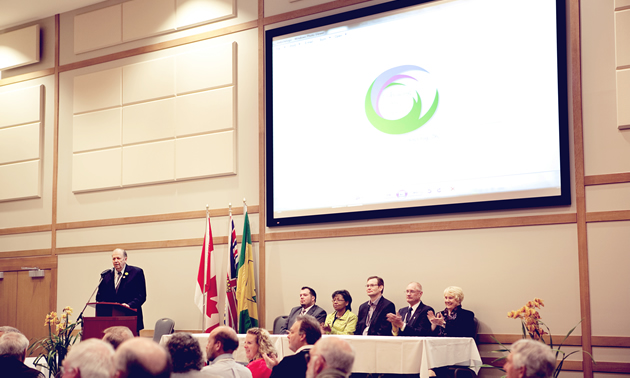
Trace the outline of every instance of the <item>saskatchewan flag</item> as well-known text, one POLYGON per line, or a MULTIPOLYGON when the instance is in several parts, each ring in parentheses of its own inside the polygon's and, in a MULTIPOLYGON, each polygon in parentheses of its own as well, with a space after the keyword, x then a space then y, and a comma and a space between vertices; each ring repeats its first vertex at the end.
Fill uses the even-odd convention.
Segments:
POLYGON ((246 207, 245 208, 244 227, 241 246, 241 251, 239 258, 237 269, 237 289, 236 291, 238 315, 238 332, 242 334, 246 333, 249 328, 258 327, 258 313, 255 284, 254 265, 252 248, 250 224, 246 207))

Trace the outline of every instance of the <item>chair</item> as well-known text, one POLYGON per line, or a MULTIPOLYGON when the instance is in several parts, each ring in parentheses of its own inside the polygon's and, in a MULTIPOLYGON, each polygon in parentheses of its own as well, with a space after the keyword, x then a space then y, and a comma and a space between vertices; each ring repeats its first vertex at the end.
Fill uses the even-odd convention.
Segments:
POLYGON ((172 334, 174 331, 174 321, 169 318, 162 318, 157 321, 155 325, 154 332, 153 341, 159 343, 163 335, 172 334))
POLYGON ((280 334, 282 333, 281 328, 285 325, 288 320, 288 316, 279 316, 275 318, 273 328, 273 334, 280 334))

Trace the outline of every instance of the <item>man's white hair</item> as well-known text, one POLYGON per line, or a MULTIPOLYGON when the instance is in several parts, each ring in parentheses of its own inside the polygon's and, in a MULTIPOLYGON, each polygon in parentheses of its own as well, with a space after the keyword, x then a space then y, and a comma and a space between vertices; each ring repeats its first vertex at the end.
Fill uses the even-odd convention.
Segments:
POLYGON ((64 367, 73 368, 78 370, 82 377, 101 378, 109 378, 113 376, 114 372, 114 349, 110 344, 99 339, 92 338, 81 342, 73 346, 65 359, 64 367))
POLYGON ((516 369, 525 367, 525 378, 547 378, 552 375, 556 364, 556 359, 550 347, 541 342, 529 339, 522 339, 511 345, 512 363, 516 369))
POLYGON ((25 353, 29 345, 29 341, 23 334, 15 332, 9 332, 11 333, 6 333, 0 336, 0 355, 5 356, 11 356, 23 361, 25 356, 25 353))
POLYGON ((321 356, 323 356, 326 362, 327 367, 338 369, 348 375, 351 373, 355 357, 355 349, 347 341, 333 336, 329 336, 321 339, 317 342, 317 350, 321 356))

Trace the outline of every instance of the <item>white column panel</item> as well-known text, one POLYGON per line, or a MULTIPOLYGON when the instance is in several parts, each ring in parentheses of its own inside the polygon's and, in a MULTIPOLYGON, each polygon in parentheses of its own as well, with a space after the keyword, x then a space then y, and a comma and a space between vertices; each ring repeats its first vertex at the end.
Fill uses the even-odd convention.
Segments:
POLYGON ((105 148, 121 146, 122 112, 121 108, 114 108, 107 110, 87 113, 74 116, 72 132, 73 140, 73 152, 78 152, 105 148))
POLYGON ((615 12, 615 30, 616 52, 616 63, 617 67, 630 65, 630 10, 621 11, 615 12))
POLYGON ((189 178, 235 174, 235 152, 234 131, 217 133, 186 138, 180 138, 176 140, 176 179, 179 180, 189 178))
POLYGON ((176 136, 182 136, 196 134, 235 128, 234 119, 235 110, 234 91, 233 86, 219 89, 185 95, 176 97, 176 136))
POLYGON ((630 210, 630 183, 621 183, 617 184, 603 185, 586 186, 586 212, 607 211, 630 210))
POLYGON ((630 0, 615 0, 615 8, 628 7, 630 7, 630 0))
POLYGON ((183 54, 177 56, 176 70, 177 84, 177 94, 181 94, 229 85, 235 84, 235 80, 234 76, 236 61, 235 55, 237 46, 236 42, 216 46, 206 49, 202 49, 183 54))
POLYGON ((123 147, 123 186, 130 186, 148 183, 154 183, 172 181, 174 180, 174 165, 175 143, 172 141, 166 141, 123 147))
POLYGON ((617 70, 617 126, 623 126, 630 125, 630 68, 625 70, 617 70))
POLYGON ((51 247, 51 231, 44 231, 46 232, 25 233, 21 234, 5 235, 0 236, 0 258, 2 258, 2 252, 22 250, 47 249, 51 247))
POLYGON ((44 89, 43 85, 39 85, 0 94, 0 128, 8 126, 38 122, 41 120, 41 112, 44 89))
POLYGON ((122 19, 123 41, 129 41, 143 38, 164 33, 175 29, 175 4, 174 0, 136 0, 126 2, 122 4, 123 8, 122 19))
POLYGON ((121 105, 121 84, 122 72, 121 67, 74 77, 73 110, 74 114, 119 106, 121 105))
POLYGON ((122 7, 119 3, 118 5, 113 6, 82 14, 75 16, 74 21, 74 53, 76 54, 118 44, 122 42, 122 7))
POLYGON ((211 22, 215 22, 219 20, 234 17, 236 16, 236 5, 234 0, 176 0, 176 27, 180 28, 197 24, 211 22))
POLYGON ((73 155, 72 168, 72 192, 87 191, 97 189, 121 187, 121 148, 115 148, 113 149, 75 154, 73 155))
POLYGON ((175 131, 175 97, 170 99, 155 101, 129 106, 123 107, 123 143, 124 145, 142 142, 152 141, 174 137, 175 131))
POLYGON ((40 58, 40 32, 39 23, 28 27, 1 34, 0 35, 0 70, 2 70, 19 67, 39 62, 40 58))
POLYGON ((176 60, 172 57, 167 57, 136 64, 123 66, 123 103, 128 104, 173 96, 175 86, 174 65, 176 60))
POLYGON ((0 201, 7 200, 20 199, 37 198, 41 197, 40 186, 41 177, 40 168, 40 160, 38 160, 0 166, 0 192, 0 201))
POLYGON ((36 159, 40 159, 41 145, 40 131, 41 127, 40 122, 35 124, 25 125, 0 129, 0 164, 36 159))

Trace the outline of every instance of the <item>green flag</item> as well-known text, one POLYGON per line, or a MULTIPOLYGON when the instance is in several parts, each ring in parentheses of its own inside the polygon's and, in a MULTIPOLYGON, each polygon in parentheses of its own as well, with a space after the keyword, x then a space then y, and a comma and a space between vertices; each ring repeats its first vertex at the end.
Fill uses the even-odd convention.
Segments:
POLYGON ((247 210, 245 209, 244 227, 241 246, 241 251, 237 268, 237 289, 236 291, 238 315, 238 332, 242 334, 246 333, 249 328, 258 327, 258 309, 256 295, 254 268, 250 225, 247 210))

